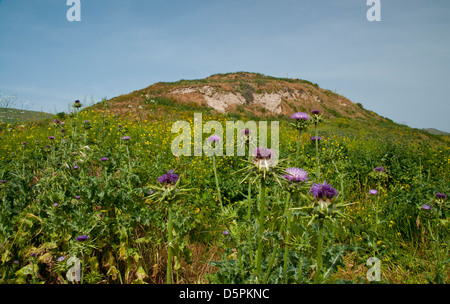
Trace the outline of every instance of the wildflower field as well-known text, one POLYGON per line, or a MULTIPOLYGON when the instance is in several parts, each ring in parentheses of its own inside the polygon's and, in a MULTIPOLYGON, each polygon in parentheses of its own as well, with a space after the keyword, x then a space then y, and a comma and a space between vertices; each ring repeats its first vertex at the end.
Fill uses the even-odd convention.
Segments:
MULTIPOLYGON (((449 283, 449 234, 450 152, 448 141, 432 137, 428 139, 417 138, 405 128, 396 130, 355 127, 354 122, 341 118, 333 120, 325 119, 319 111, 295 113, 280 120, 279 163, 271 167, 274 150, 251 145, 252 132, 244 130, 235 134, 236 139, 242 136, 247 156, 174 156, 171 150, 172 141, 178 135, 171 132, 172 123, 182 119, 194 126, 194 113, 202 111, 204 123, 210 120, 222 122, 246 118, 212 114, 206 109, 183 108, 156 102, 143 103, 138 110, 118 114, 111 111, 109 102, 105 100, 95 106, 85 107, 77 100, 71 113, 60 113, 53 119, 14 125, 1 124, 0 132, 0 283, 78 283, 72 270, 79 270, 80 283, 100 284, 165 283, 239 284, 382 283, 396 284, 425 283, 449 283), (371 268, 378 264, 378 271, 371 268)), ((231 144, 204 132, 202 141, 215 146, 231 144)))

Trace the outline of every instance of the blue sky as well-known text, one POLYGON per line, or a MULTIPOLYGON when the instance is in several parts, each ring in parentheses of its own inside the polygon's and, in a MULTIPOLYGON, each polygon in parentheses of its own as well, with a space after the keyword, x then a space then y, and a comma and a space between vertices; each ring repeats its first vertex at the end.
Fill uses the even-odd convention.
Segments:
POLYGON ((67 9, 66 0, 0 0, 0 92, 4 95, 17 95, 19 100, 30 103, 31 109, 52 112, 66 111, 69 103, 77 99, 98 102, 104 97, 110 98, 144 88, 159 81, 176 81, 182 79, 200 79, 214 74, 241 71, 257 72, 272 76, 304 79, 317 83, 323 88, 332 90, 392 120, 417 128, 433 127, 450 133, 450 102, 447 91, 450 75, 450 0, 381 0, 381 22, 369 22, 366 17, 367 9, 366 0, 182 0, 81 0, 81 22, 69 22, 66 17, 67 9))

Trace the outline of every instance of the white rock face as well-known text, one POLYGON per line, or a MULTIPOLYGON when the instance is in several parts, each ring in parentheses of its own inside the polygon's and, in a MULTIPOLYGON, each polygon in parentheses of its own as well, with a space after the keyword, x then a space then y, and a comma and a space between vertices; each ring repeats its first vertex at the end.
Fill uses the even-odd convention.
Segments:
MULTIPOLYGON (((219 91, 215 88, 210 86, 202 86, 204 87, 184 88, 176 89, 171 92, 171 94, 180 94, 201 93, 205 99, 207 105, 221 112, 226 112, 227 107, 231 105, 241 105, 246 103, 245 98, 240 93, 236 93, 219 91)), ((292 98, 291 93, 281 92, 275 93, 271 93, 253 94, 254 98, 253 104, 258 104, 265 108, 269 111, 277 114, 281 113, 281 102, 283 98, 292 98)), ((307 98, 306 94, 302 93, 300 98, 307 98)))

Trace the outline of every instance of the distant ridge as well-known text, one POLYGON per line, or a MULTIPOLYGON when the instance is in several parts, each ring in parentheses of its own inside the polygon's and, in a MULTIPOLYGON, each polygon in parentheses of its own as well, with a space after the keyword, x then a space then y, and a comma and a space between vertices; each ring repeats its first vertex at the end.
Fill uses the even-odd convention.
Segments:
POLYGON ((30 121, 37 121, 53 117, 55 115, 39 111, 34 111, 17 109, 13 108, 0 108, 0 123, 18 123, 30 121))
POLYGON ((421 129, 424 131, 434 135, 450 135, 450 133, 442 131, 432 128, 424 128, 426 129, 421 129))

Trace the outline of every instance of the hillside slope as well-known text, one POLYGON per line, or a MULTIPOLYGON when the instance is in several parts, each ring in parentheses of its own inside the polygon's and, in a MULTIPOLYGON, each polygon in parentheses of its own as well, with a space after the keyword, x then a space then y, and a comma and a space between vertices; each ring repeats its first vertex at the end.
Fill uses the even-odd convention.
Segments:
MULTIPOLYGON (((156 83, 146 88, 112 98, 108 102, 108 111, 116 115, 126 115, 132 119, 152 121, 162 119, 167 120, 180 119, 195 112, 206 112, 212 115, 224 116, 228 119, 257 120, 262 118, 289 121, 292 114, 299 111, 308 112, 314 109, 320 110, 327 122, 325 133, 332 134, 340 134, 346 136, 371 137, 388 137, 394 140, 399 137, 412 141, 431 140, 429 144, 438 143, 449 145, 449 136, 431 134, 425 131, 398 124, 389 119, 366 109, 361 105, 329 90, 321 88, 316 84, 306 80, 285 78, 277 78, 257 73, 241 72, 236 73, 216 74, 203 79, 156 83)), ((103 104, 99 103, 92 108, 102 110, 103 104)))
POLYGON ((112 99, 114 105, 120 108, 123 102, 128 103, 150 101, 160 97, 182 104, 194 104, 198 106, 208 106, 218 113, 224 113, 235 112, 243 114, 250 113, 254 116, 284 116, 300 111, 308 112, 314 109, 321 110, 326 117, 333 118, 339 117, 356 118, 367 118, 381 120, 385 119, 374 113, 363 109, 361 105, 356 104, 348 99, 329 90, 321 89, 318 85, 305 80, 284 78, 277 78, 255 73, 239 72, 238 73, 218 74, 199 80, 182 80, 170 83, 162 82, 154 84, 144 89, 120 96, 112 99))

